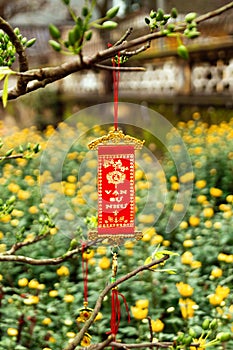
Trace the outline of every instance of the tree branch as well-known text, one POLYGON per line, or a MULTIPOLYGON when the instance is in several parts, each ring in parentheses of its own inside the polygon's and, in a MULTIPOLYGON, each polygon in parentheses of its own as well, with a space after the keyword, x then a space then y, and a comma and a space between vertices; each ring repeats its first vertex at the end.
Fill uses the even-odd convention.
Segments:
MULTIPOLYGON (((165 36, 164 32, 154 32, 129 41, 122 41, 122 37, 116 44, 109 48, 98 52, 90 57, 83 57, 82 63, 78 57, 72 62, 65 63, 55 67, 49 67, 31 70, 32 71, 26 71, 26 65, 23 65, 24 59, 26 64, 25 52, 19 45, 18 41, 14 37, 17 52, 22 61, 20 70, 26 73, 18 73, 20 83, 24 82, 21 89, 19 84, 14 88, 9 90, 8 99, 11 100, 46 86, 71 74, 86 69, 95 69, 97 64, 99 64, 113 57, 119 53, 122 54, 128 49, 136 48, 135 52, 137 53, 137 47, 151 41, 165 36)), ((218 9, 207 13, 196 18, 196 23, 200 23, 216 16, 217 16, 233 7, 233 1, 218 9)), ((174 31, 177 32, 184 30, 186 26, 186 22, 176 25, 174 31)), ((0 24, 12 35, 12 30, 8 29, 12 27, 6 25, 3 19, 0 24)), ((105 68, 100 66, 98 69, 105 68)), ((127 31, 125 35, 129 35, 127 31)), ((2 95, 1 91, 0 95, 2 95)))
POLYGON ((77 335, 63 350, 75 350, 76 346, 78 346, 85 334, 89 328, 93 323, 102 305, 104 298, 109 292, 111 289, 116 287, 126 281, 137 275, 137 274, 141 272, 149 269, 153 266, 162 263, 168 259, 170 255, 164 255, 161 259, 152 261, 152 262, 146 265, 140 266, 134 270, 118 279, 113 283, 111 283, 105 287, 103 291, 100 293, 98 298, 96 302, 96 304, 90 317, 86 322, 83 327, 77 335))
MULTIPOLYGON (((0 254, 0 261, 3 262, 16 262, 23 263, 31 265, 58 265, 69 259, 75 255, 77 254, 81 254, 82 252, 82 247, 78 247, 74 249, 69 251, 68 251, 63 255, 59 257, 54 258, 36 259, 21 255, 16 255, 10 254, 7 252, 0 254)), ((100 240, 96 240, 94 241, 90 241, 85 244, 86 248, 90 247, 100 242, 100 240)))
POLYGON ((48 231, 44 234, 40 234, 42 235, 37 236, 32 240, 25 241, 21 242, 18 242, 14 244, 13 245, 8 251, 4 252, 4 255, 13 255, 15 252, 23 247, 36 243, 47 237, 49 235, 50 231, 48 231))

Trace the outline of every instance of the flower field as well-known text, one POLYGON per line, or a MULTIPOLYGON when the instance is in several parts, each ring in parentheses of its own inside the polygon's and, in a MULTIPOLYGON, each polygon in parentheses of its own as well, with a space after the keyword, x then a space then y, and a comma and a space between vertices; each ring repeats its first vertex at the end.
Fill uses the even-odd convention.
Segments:
MULTIPOLYGON (((205 123, 197 112, 188 122, 178 122, 176 129, 187 148, 192 167, 183 167, 183 173, 178 173, 174 162, 166 153, 156 159, 156 172, 151 170, 155 160, 151 154, 155 148, 151 140, 146 140, 146 146, 152 152, 143 152, 136 156, 142 160, 136 164, 136 228, 144 233, 141 241, 126 241, 118 251, 119 264, 117 278, 146 263, 160 251, 169 251, 170 256, 165 264, 157 265, 120 285, 118 290, 125 296, 130 312, 130 323, 123 302, 119 332, 116 338, 124 343, 134 343, 154 341, 174 342, 170 349, 202 350, 207 349, 229 350, 233 348, 233 147, 233 120, 212 125, 205 123), (189 203, 176 199, 180 192, 183 196, 187 187, 190 198, 189 203), (169 219, 175 221, 172 231, 166 230, 169 219)), ((21 130, 16 129, 7 136, 3 122, 0 126, 1 147, 0 183, 0 256, 12 255, 28 257, 32 259, 51 259, 62 256, 86 239, 88 230, 96 226, 97 204, 96 172, 97 161, 95 152, 88 152, 87 143, 105 133, 98 125, 87 131, 82 123, 74 127, 61 123, 59 127, 64 138, 56 143, 56 152, 47 153, 47 158, 43 160, 43 153, 51 137, 56 137, 57 131, 50 125, 42 133, 34 127, 21 130), (64 156, 60 175, 57 160, 63 151, 64 140, 75 137, 75 128, 83 129, 84 137, 78 142, 74 142, 64 156), (9 158, 16 154, 23 154, 23 158, 9 158)), ((84 286, 83 281, 83 261, 88 262, 88 307, 93 308, 100 292, 110 280, 112 252, 108 245, 100 244, 59 264, 30 265, 30 260, 0 261, 0 350, 56 350, 65 348, 81 328, 86 317, 82 314, 84 286)), ((101 309, 88 333, 84 337, 80 345, 84 346, 101 341, 107 337, 106 333, 110 331, 111 303, 109 294, 104 300, 101 309)), ((182 166, 182 154, 177 139, 171 132, 167 136, 174 154, 182 166)))

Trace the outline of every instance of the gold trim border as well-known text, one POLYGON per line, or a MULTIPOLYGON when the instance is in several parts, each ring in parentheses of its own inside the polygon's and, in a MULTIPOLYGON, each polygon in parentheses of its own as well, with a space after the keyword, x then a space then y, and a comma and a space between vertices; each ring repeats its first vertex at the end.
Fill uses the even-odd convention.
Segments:
POLYGON ((136 239, 137 241, 141 240, 141 239, 143 236, 142 232, 138 231, 136 231, 132 234, 112 234, 114 235, 106 234, 99 234, 97 230, 93 230, 88 233, 88 239, 93 240, 95 240, 101 238, 104 240, 107 240, 107 244, 112 245, 119 245, 124 244, 124 243, 126 239, 136 239))
POLYGON ((125 135, 122 131, 123 130, 115 130, 113 131, 109 131, 109 133, 108 134, 94 140, 88 144, 88 148, 91 150, 97 150, 98 146, 102 144, 110 144, 108 143, 117 144, 121 143, 128 144, 134 144, 135 149, 140 149, 142 148, 145 141, 146 140, 140 140, 129 135, 125 135))

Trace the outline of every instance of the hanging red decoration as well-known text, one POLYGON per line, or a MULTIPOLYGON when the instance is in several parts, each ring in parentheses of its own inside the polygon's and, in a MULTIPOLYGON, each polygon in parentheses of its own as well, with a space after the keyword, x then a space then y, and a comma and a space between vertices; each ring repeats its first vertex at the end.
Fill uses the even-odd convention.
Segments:
POLYGON ((127 238, 133 238, 140 239, 142 233, 135 231, 135 183, 134 179, 135 175, 135 149, 142 148, 143 142, 128 135, 124 135, 121 130, 115 130, 89 144, 89 149, 98 149, 98 226, 97 231, 92 231, 88 234, 90 239, 103 238, 109 238, 110 243, 118 244, 127 238))

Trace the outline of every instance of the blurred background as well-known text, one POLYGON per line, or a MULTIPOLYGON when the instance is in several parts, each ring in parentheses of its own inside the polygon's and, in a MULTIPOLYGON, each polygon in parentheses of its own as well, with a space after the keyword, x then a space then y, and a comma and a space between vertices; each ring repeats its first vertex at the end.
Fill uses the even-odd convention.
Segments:
MULTIPOLYGON (((185 61, 177 56, 177 38, 161 38, 151 43, 151 48, 128 61, 126 65, 146 67, 146 72, 125 72, 121 74, 119 92, 120 101, 139 103, 154 109, 170 120, 174 124, 179 120, 186 120, 195 111, 203 112, 207 122, 215 123, 232 117, 233 91, 233 10, 229 10, 220 15, 200 24, 198 28, 201 32, 201 36, 193 40, 185 39, 185 43, 189 49, 190 55, 189 60, 185 61)), ((4 119, 8 125, 15 124, 22 127, 36 124, 41 130, 50 124, 56 125, 60 121, 87 106, 112 101, 112 73, 104 71, 82 71, 50 85, 43 89, 14 101, 10 101, 6 109, 0 109, 0 119, 4 119)), ((0 15, 10 22, 13 27, 19 27, 23 35, 29 38, 37 37, 36 44, 28 50, 30 68, 53 66, 66 61, 67 57, 53 51, 47 42, 50 38, 48 27, 50 23, 56 24, 65 36, 71 25, 71 20, 66 8, 61 0, 20 0, 16 2, 12 0, 0 0, 0 15)), ((91 55, 102 49, 106 49, 109 42, 113 43, 119 39, 129 27, 133 27, 133 31, 128 40, 150 32, 144 21, 152 9, 162 8, 168 14, 174 6, 179 12, 177 21, 182 20, 187 12, 196 12, 200 14, 211 11, 231 1, 221 0, 186 2, 179 0, 157 0, 152 1, 132 0, 118 1, 104 0, 97 3, 95 16, 103 16, 110 7, 117 4, 121 6, 118 19, 119 25, 117 29, 108 32, 99 30, 94 32, 93 39, 84 47, 84 55, 91 55)), ((85 1, 74 0, 70 3, 78 12, 85 1)), ((16 64, 13 68, 18 69, 16 64)))

